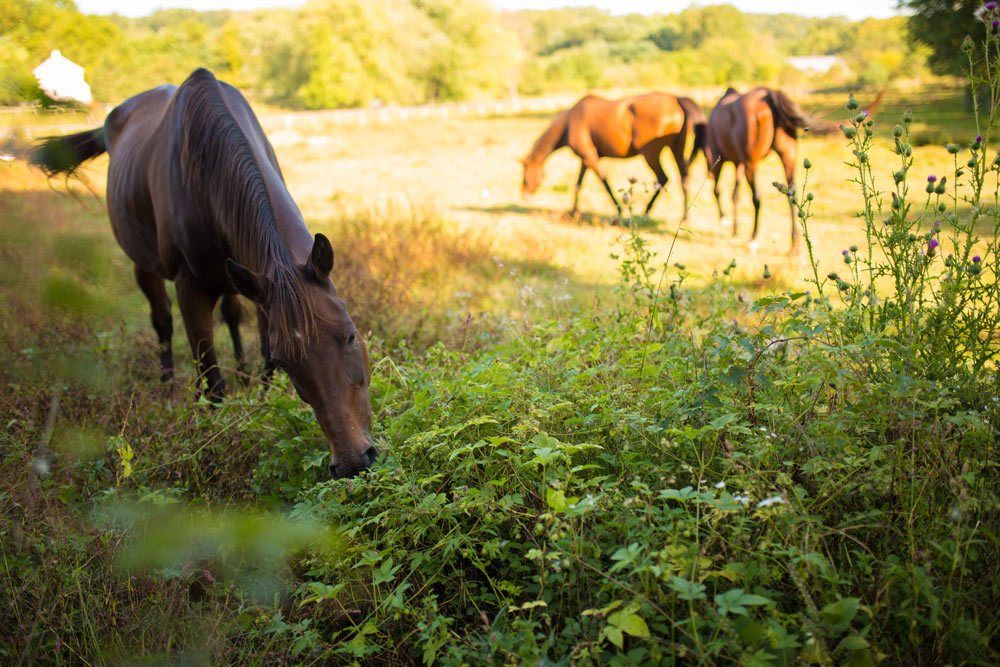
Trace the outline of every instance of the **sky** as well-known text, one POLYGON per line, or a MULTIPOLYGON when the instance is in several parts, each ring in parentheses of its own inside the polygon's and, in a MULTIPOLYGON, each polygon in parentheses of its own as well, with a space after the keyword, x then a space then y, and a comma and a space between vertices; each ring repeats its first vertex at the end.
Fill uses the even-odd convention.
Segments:
MULTIPOLYGON (((897 0, 839 0, 835 2, 820 2, 816 0, 728 0, 728 4, 732 4, 745 11, 760 13, 777 13, 784 12, 818 16, 842 15, 854 19, 869 17, 886 17, 896 14, 897 0)), ((119 13, 132 16, 141 16, 160 8, 171 7, 183 7, 203 10, 214 9, 251 9, 280 6, 296 6, 304 4, 304 0, 77 0, 76 5, 85 13, 119 13)), ((679 11, 693 4, 719 4, 710 0, 695 3, 690 0, 491 0, 498 9, 540 9, 569 6, 595 6, 617 13, 635 12, 648 13, 669 13, 679 11)))

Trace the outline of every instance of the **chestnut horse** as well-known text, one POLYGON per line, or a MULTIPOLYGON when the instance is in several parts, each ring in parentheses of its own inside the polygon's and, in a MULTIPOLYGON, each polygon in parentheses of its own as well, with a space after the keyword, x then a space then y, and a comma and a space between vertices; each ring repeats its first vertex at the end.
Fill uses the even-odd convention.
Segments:
MULTIPOLYGON (((773 150, 782 159, 787 184, 793 187, 797 147, 797 134, 799 129, 808 129, 812 123, 811 119, 781 91, 760 87, 741 95, 731 87, 727 90, 714 109, 709 120, 704 150, 715 183, 714 190, 721 220, 726 221, 721 202, 719 178, 723 165, 731 161, 736 168, 736 178, 732 197, 733 205, 732 234, 737 235, 736 221, 740 172, 744 172, 751 191, 754 208, 754 221, 752 239, 756 240, 759 230, 760 202, 757 179, 759 162, 773 150)), ((798 247, 799 231, 790 199, 792 251, 798 247)))
POLYGON ((110 155, 106 203, 116 240, 134 264, 136 281, 151 305, 153 326, 159 339, 163 378, 170 379, 173 371, 171 304, 163 281, 173 280, 188 339, 209 398, 217 403, 226 391, 213 346, 213 308, 220 299, 240 356, 238 292, 256 303, 261 346, 267 374, 275 367, 284 368, 299 396, 311 407, 331 446, 330 470, 334 477, 351 476, 371 466, 377 454, 370 436, 371 410, 368 392, 370 369, 367 349, 330 278, 335 256, 327 237, 310 233, 284 182, 275 154, 250 106, 238 90, 216 79, 210 71, 198 69, 180 86, 163 86, 138 94, 111 111, 102 128, 46 140, 34 150, 30 160, 50 175, 75 172, 82 163, 107 151, 110 155))
POLYGON ((598 175, 620 216, 622 209, 599 162, 600 157, 629 158, 641 154, 657 178, 658 185, 644 210, 647 216, 660 193, 668 183, 668 177, 660 162, 661 152, 668 146, 673 154, 681 177, 684 200, 683 219, 688 215, 688 167, 702 146, 705 134, 705 117, 699 106, 691 99, 662 93, 652 93, 618 100, 609 100, 591 95, 585 96, 569 109, 559 114, 550 126, 535 143, 529 154, 523 161, 522 195, 530 195, 537 191, 543 178, 543 164, 550 154, 563 147, 569 147, 581 160, 571 214, 577 214, 580 187, 588 169, 598 175), (693 137, 690 153, 685 153, 688 137, 693 137))

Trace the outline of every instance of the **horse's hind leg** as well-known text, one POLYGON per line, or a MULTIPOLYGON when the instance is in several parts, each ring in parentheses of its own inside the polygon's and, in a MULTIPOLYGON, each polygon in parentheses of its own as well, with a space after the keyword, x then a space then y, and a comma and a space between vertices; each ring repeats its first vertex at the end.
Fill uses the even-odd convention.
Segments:
MULTIPOLYGON (((797 157, 797 143, 796 139, 780 132, 775 135, 774 148, 782 160, 785 172, 786 182, 789 188, 794 187, 794 176, 797 157)), ((788 197, 789 204, 791 225, 791 247, 790 252, 794 253, 798 248, 800 241, 800 234, 793 198, 788 197)))
MULTIPOLYGON (((647 205, 644 214, 648 216, 656 200, 660 194, 665 188, 669 180, 667 175, 663 169, 660 160, 661 150, 658 148, 654 150, 645 150, 641 153, 656 177, 658 185, 647 205)), ((685 201, 685 210, 686 208, 686 199, 685 201)))
POLYGON ((221 311, 222 317, 228 328, 231 336, 237 364, 237 371, 242 382, 246 383, 249 378, 246 369, 240 327, 243 317, 243 309, 236 294, 223 294, 221 302, 221 311))
POLYGON ((735 165, 733 190, 732 195, 733 221, 733 236, 737 236, 737 223, 740 194, 740 182, 744 175, 745 166, 740 163, 735 165))
POLYGON ((581 188, 587 169, 588 169, 586 163, 582 161, 578 177, 576 183, 574 194, 573 204, 570 215, 573 217, 577 216, 578 210, 579 196, 581 188))
POLYGON ((199 377, 205 379, 208 399, 214 403, 220 402, 225 393, 225 385, 218 364, 213 342, 213 310, 219 295, 206 290, 194 277, 187 273, 181 273, 176 279, 177 297, 191 349, 199 368, 199 377))
POLYGON ((750 161, 745 164, 745 171, 746 179, 750 188, 752 200, 754 208, 754 220, 753 229, 751 237, 752 242, 756 240, 759 232, 760 206, 761 202, 757 188, 756 180, 757 162, 750 161))
POLYGON ((671 146, 671 150, 678 168, 681 181, 681 186, 683 197, 683 205, 682 222, 686 222, 688 217, 689 209, 689 164, 684 152, 685 144, 683 140, 685 135, 683 133, 678 140, 671 146))
POLYGON ((170 300, 166 290, 163 278, 136 266, 134 272, 137 283, 149 302, 151 309, 151 321, 158 338, 160 353, 161 381, 170 381, 173 377, 172 338, 173 326, 170 300))
MULTIPOLYGON (((725 215, 721 201, 721 173, 723 165, 722 160, 717 160, 711 164, 711 173, 713 180, 713 192, 717 205, 720 222, 724 227, 729 225, 729 221, 725 215)), ((736 233, 735 218, 735 212, 734 210, 733 233, 734 237, 736 233)))

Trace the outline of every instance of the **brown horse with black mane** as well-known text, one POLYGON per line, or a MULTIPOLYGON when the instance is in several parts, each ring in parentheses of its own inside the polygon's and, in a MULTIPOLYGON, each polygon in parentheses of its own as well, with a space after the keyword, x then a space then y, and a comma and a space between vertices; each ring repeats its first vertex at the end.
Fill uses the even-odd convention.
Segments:
POLYGON ((173 377, 171 305, 163 280, 173 280, 188 339, 210 399, 218 402, 226 391, 213 346, 213 307, 222 297, 222 314, 232 331, 237 355, 242 358, 237 291, 256 303, 265 373, 278 366, 286 371, 300 397, 313 408, 318 422, 331 444, 330 472, 336 477, 351 476, 371 466, 377 454, 370 435, 371 411, 368 390, 370 371, 367 349, 330 278, 335 256, 326 236, 311 234, 287 189, 273 150, 248 103, 238 90, 217 80, 208 70, 198 69, 179 87, 163 86, 138 94, 111 111, 102 128, 44 141, 32 154, 32 162, 50 174, 72 174, 82 163, 107 151, 110 156, 106 203, 115 237, 134 264, 136 280, 151 305, 153 326, 159 338, 163 378, 173 377))
POLYGON ((558 115, 550 126, 535 143, 529 155, 522 162, 524 166, 522 194, 528 195, 536 192, 543 178, 543 164, 550 154, 563 147, 569 147, 581 160, 581 167, 578 175, 571 214, 576 215, 581 184, 588 169, 598 175, 620 216, 622 209, 599 161, 600 157, 629 158, 641 154, 657 178, 658 185, 645 209, 647 216, 660 193, 668 183, 668 177, 660 162, 661 151, 669 147, 674 157, 681 177, 684 200, 683 219, 688 215, 688 167, 702 146, 705 134, 705 115, 692 99, 661 93, 651 93, 617 100, 609 100, 591 95, 582 98, 574 106, 558 115), (688 137, 692 137, 690 152, 685 153, 688 137))
MULTIPOLYGON (((721 202, 719 178, 724 163, 732 162, 737 169, 733 195, 733 235, 738 234, 736 221, 740 172, 744 172, 751 190, 754 209, 754 221, 752 239, 756 240, 759 231, 760 201, 757 184, 759 162, 773 150, 783 161, 787 186, 793 186, 797 148, 797 134, 799 129, 809 129, 813 120, 781 91, 760 87, 741 95, 733 87, 727 90, 714 109, 708 122, 705 155, 715 182, 714 191, 721 220, 726 221, 721 202)), ((799 235, 794 208, 790 200, 792 252, 798 247, 799 235)))

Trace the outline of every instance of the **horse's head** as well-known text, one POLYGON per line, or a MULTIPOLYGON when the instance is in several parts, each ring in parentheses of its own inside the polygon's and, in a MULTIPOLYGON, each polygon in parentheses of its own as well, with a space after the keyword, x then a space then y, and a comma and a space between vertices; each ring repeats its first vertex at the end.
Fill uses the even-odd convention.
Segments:
POLYGON ((297 297, 312 304, 315 326, 313 331, 305 332, 295 328, 281 309, 287 305, 280 302, 283 297, 271 282, 230 259, 227 268, 234 287, 242 294, 259 304, 267 316, 267 336, 272 363, 286 372, 299 396, 312 407, 318 422, 331 445, 330 472, 334 478, 351 477, 370 467, 378 454, 370 435, 372 413, 368 391, 371 374, 367 349, 330 277, 334 259, 332 247, 325 236, 317 233, 310 257, 305 266, 297 267, 301 280, 297 281, 298 288, 308 292, 297 297))
POLYGON ((544 176, 543 161, 527 158, 521 161, 523 165, 523 177, 521 190, 522 196, 526 196, 535 194, 540 186, 544 176))

